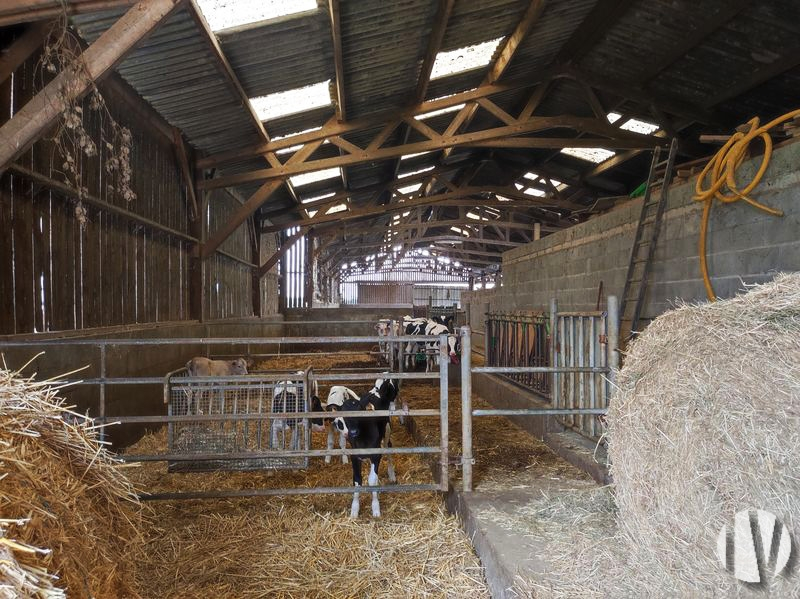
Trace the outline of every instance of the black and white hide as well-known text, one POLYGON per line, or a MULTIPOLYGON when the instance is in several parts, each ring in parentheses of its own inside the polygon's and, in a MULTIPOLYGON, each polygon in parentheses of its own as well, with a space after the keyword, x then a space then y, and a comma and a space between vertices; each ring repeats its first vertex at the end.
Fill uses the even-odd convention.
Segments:
MULTIPOLYGON (((358 418, 350 417, 337 417, 334 421, 335 428, 345 434, 351 447, 355 449, 376 449, 385 445, 391 447, 389 422, 389 418, 384 416, 358 418)), ((359 399, 348 398, 342 405, 342 411, 368 411, 389 409, 390 386, 397 386, 393 381, 378 379, 375 387, 359 399)), ((379 485, 378 472, 382 454, 374 454, 367 457, 370 464, 368 483, 371 487, 379 485)), ((362 456, 353 455, 352 462, 354 487, 358 488, 362 486, 362 456)), ((355 491, 351 506, 351 518, 357 518, 360 508, 360 491, 355 491)), ((372 493, 372 517, 380 517, 380 506, 377 492, 372 493)), ((391 454, 387 456, 389 482, 397 482, 391 454)))
MULTIPOLYGON (((272 413, 290 412, 306 412, 302 384, 296 381, 277 382, 273 391, 272 413)), ((300 449, 300 433, 304 423, 303 418, 274 418, 272 422, 272 448, 286 448, 286 432, 291 430, 291 435, 289 448, 293 450, 300 449)), ((297 374, 303 374, 302 370, 297 374)))
MULTIPOLYGON (((336 412, 342 409, 344 402, 348 399, 359 400, 359 396, 352 390, 344 386, 332 386, 329 390, 326 403, 322 403, 316 396, 311 401, 317 400, 312 407, 312 411, 317 411, 336 412)), ((334 441, 335 427, 331 417, 324 420, 325 424, 323 429, 314 428, 315 431, 327 430, 327 449, 333 449, 334 445, 334 441)), ((346 447, 346 438, 344 433, 340 431, 335 431, 339 433, 339 445, 342 450, 346 447)), ((348 463, 348 456, 342 455, 342 464, 348 463)), ((325 463, 330 463, 332 456, 328 455, 325 458, 325 463)), ((324 422, 321 418, 319 422, 324 422)))
MULTIPOLYGON (((448 329, 445 325, 435 323, 430 326, 426 327, 425 335, 432 335, 439 336, 443 334, 447 334, 447 350, 451 364, 459 364, 458 352, 459 350, 458 337, 450 333, 448 329)), ((426 344, 426 373, 433 370, 434 365, 440 366, 440 354, 438 341, 428 341, 426 344)))

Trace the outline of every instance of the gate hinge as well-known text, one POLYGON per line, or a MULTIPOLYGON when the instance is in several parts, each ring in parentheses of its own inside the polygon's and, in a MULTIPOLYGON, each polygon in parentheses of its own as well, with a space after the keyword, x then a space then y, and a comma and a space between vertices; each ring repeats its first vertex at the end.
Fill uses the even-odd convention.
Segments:
MULTIPOLYGON (((451 455, 448 459, 448 464, 453 465, 459 467, 463 466, 464 460, 462 455, 451 455)), ((475 459, 473 458, 469 461, 473 466, 475 463, 475 459)))

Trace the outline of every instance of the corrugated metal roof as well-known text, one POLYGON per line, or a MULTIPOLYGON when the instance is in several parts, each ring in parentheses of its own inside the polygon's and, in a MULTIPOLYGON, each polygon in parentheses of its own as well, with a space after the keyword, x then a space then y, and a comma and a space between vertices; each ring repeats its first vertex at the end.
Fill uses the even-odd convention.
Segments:
POLYGON ((330 19, 325 11, 319 9, 267 22, 261 25, 221 31, 217 35, 223 50, 249 97, 261 96, 296 88, 334 78, 334 68, 330 19))

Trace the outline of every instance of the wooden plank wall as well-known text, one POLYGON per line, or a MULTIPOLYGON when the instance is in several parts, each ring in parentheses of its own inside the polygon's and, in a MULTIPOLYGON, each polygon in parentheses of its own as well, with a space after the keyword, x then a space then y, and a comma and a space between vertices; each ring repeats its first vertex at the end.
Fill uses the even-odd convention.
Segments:
MULTIPOLYGON (((263 316, 279 314, 279 264, 277 264, 261 278, 260 285, 262 314, 263 316)), ((260 263, 262 264, 277 251, 278 247, 277 238, 276 234, 269 233, 261 235, 260 246, 260 263)))
MULTIPOLYGON (((0 334, 26 333, 189 319, 189 254, 193 244, 188 240, 110 212, 86 206, 89 220, 82 228, 75 216, 75 200, 9 170, 0 179, 0 296, 7 298, 5 309, 0 312, 0 334)), ((137 117, 129 104, 134 100, 114 86, 99 86, 116 121, 132 130, 132 186, 138 197, 129 203, 110 188, 102 156, 81 157, 82 182, 91 196, 189 236, 190 226, 183 182, 171 139, 145 120, 137 117)), ((210 281, 219 282, 222 292, 213 291, 208 303, 211 318, 252 315, 251 276, 247 266, 218 254, 208 261, 206 291, 211 292, 210 281)), ((34 95, 36 55, 21 66, 10 79, 0 85, 0 125, 34 95)), ((61 157, 45 136, 15 163, 59 183, 64 183, 61 157)), ((84 124, 97 145, 109 132, 109 126, 83 102, 84 124)), ((248 243, 248 231, 244 227, 221 248, 249 262, 252 250, 248 243)), ((236 207, 229 196, 227 201, 211 202, 211 220, 216 224, 236 207)))

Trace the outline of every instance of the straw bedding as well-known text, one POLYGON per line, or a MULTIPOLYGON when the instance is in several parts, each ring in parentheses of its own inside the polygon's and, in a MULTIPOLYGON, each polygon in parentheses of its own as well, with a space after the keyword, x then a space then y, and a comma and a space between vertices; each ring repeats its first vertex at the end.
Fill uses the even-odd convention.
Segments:
POLYGON ((0 377, 0 496, 0 597, 62 597, 66 594, 70 597, 137 597, 129 557, 136 554, 139 543, 139 507, 134 490, 122 472, 122 468, 98 442, 96 430, 82 421, 71 424, 66 421, 74 416, 57 397, 57 387, 22 377, 2 368, 0 377))
MULTIPOLYGON (((429 493, 380 494, 382 518, 371 519, 368 498, 363 498, 360 519, 349 519, 350 495, 276 497, 179 502, 152 502, 153 527, 145 530, 146 546, 137 565, 139 589, 144 597, 229 597, 434 598, 489 597, 481 565, 456 519, 446 513, 439 494, 429 493)), ((225 472, 194 474, 167 474, 165 464, 145 463, 130 473, 137 484, 151 491, 271 487, 351 486, 353 470, 335 457, 331 465, 312 458, 307 471, 225 472)), ((309 356, 270 357, 256 365, 257 370, 296 369, 313 365, 316 369, 375 368, 374 356, 327 353, 309 356)), ((395 455, 394 459, 399 485, 431 481, 428 463, 417 455, 395 455)), ((127 451, 133 454, 164 452, 166 443, 164 430, 147 435, 127 451)), ((420 407, 417 397, 439 396, 428 382, 412 389, 405 385, 401 397, 413 407, 420 407)), ((395 447, 415 444, 403 427, 395 426, 391 435, 395 447)), ((312 447, 325 447, 325 434, 313 434, 312 447)), ((357 391, 367 391, 369 381, 358 381, 351 386, 357 391)), ((382 482, 386 482, 385 457, 379 473, 382 482)))
MULTIPOLYGON (((800 597, 800 579, 796 572, 773 577, 768 574, 764 590, 740 583, 720 566, 715 552, 717 535, 722 525, 732 525, 735 512, 757 508, 773 512, 788 528, 796 543, 800 536, 800 430, 800 274, 783 275, 733 299, 695 306, 682 306, 658 318, 633 342, 617 381, 618 386, 608 414, 609 447, 617 509, 616 532, 607 528, 567 532, 556 548, 556 569, 549 582, 535 589, 541 596, 574 596, 577 588, 582 595, 640 597, 719 597, 748 596, 768 590, 773 596, 800 597)), ((611 511, 597 505, 598 517, 611 511)))

